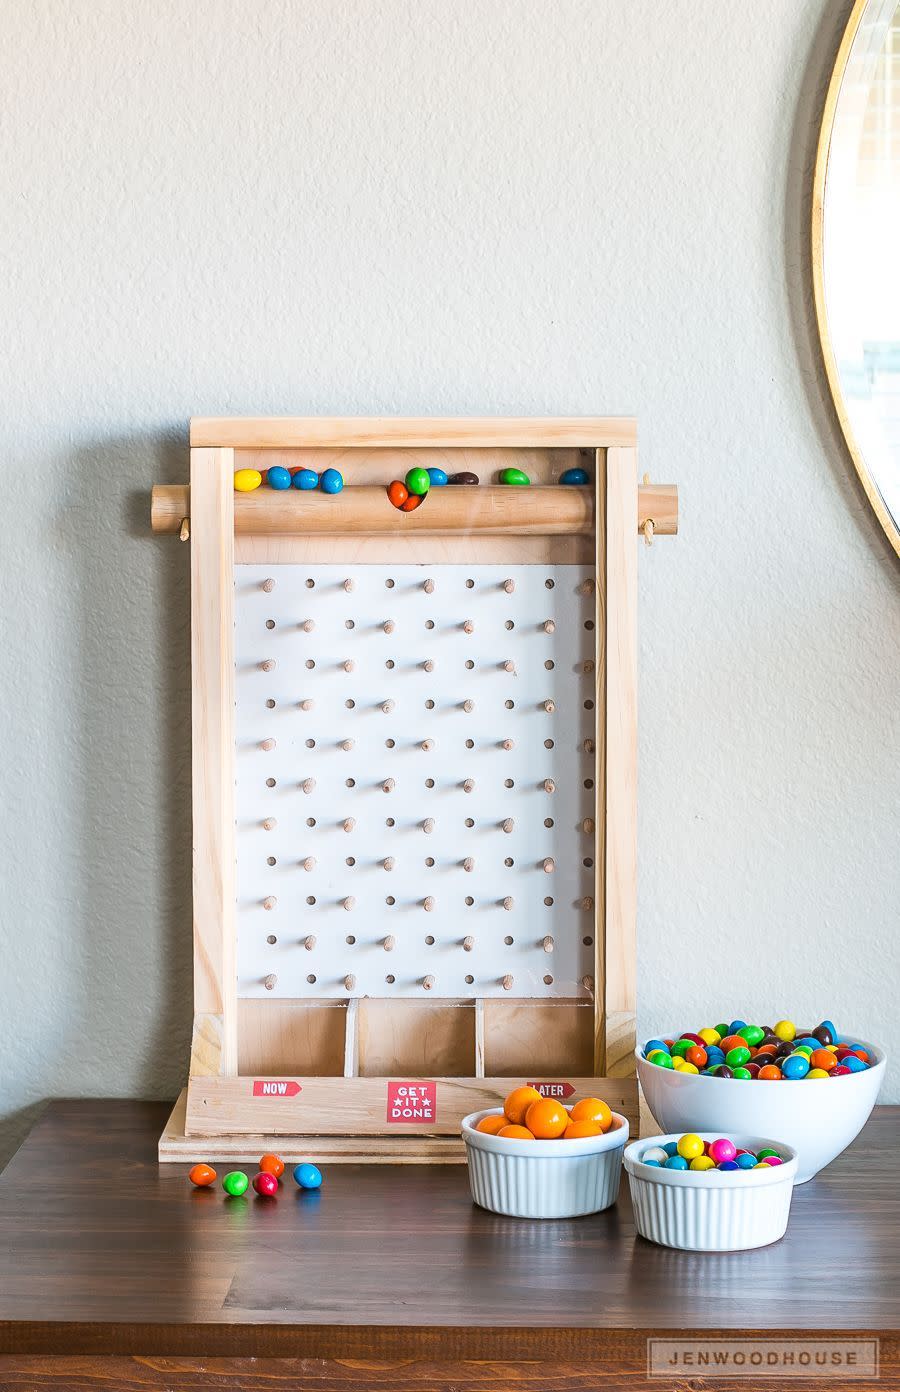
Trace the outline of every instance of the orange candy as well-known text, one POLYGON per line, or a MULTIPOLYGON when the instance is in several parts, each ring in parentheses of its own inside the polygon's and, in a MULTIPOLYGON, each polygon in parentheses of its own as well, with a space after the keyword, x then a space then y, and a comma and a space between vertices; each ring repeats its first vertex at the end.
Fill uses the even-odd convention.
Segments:
POLYGON ((267 1153, 262 1156, 259 1162, 259 1167, 260 1171, 272 1174, 279 1180, 284 1172, 285 1168, 284 1162, 276 1154, 267 1153))
POLYGON ((613 1118, 612 1111, 606 1102, 601 1099, 593 1097, 588 1097, 575 1103, 570 1112, 570 1117, 572 1122, 590 1121, 598 1124, 602 1133, 611 1128, 613 1118))
POLYGON ((407 512, 411 512, 420 506, 425 500, 425 494, 409 494, 403 503, 400 504, 400 510, 407 512))
POLYGON ((782 1073, 779 1067, 772 1064, 767 1064, 760 1068, 758 1076, 758 1080, 777 1080, 782 1078, 782 1073))
POLYGON ((810 1058, 810 1064, 811 1068, 819 1068, 827 1072, 832 1072, 837 1065, 837 1061, 835 1055, 828 1050, 823 1048, 813 1052, 810 1058))
POLYGON ((510 1124, 503 1127, 496 1134, 500 1137, 510 1139, 526 1140, 533 1141, 535 1137, 532 1132, 523 1126, 514 1124, 510 1124))
POLYGON ((189 1179, 196 1187, 205 1187, 214 1183, 217 1178, 217 1173, 213 1168, 204 1163, 200 1163, 193 1166, 189 1172, 189 1179))
POLYGON ((409 492, 404 483, 398 480, 394 480, 388 485, 387 494, 390 501, 398 510, 407 500, 409 496, 409 492))
POLYGON ((578 1139, 598 1136, 603 1134, 603 1128, 595 1121, 587 1120, 571 1121, 564 1132, 564 1139, 578 1139))
POLYGON ((748 1048, 747 1040, 739 1035, 727 1035, 721 1042, 719 1046, 726 1055, 731 1050, 737 1048, 748 1048))
POLYGON ((527 1108, 525 1124, 536 1140, 559 1139, 565 1132, 570 1120, 568 1112, 560 1103, 548 1098, 540 1098, 527 1108))
POLYGON ((499 1115, 492 1115, 484 1117, 477 1125, 475 1129, 480 1132, 491 1134, 496 1134, 509 1124, 507 1118, 503 1113, 499 1115))
POLYGON ((506 1098, 504 1102, 504 1112, 507 1119, 511 1124, 522 1125, 525 1121, 525 1116, 528 1109, 535 1101, 543 1100, 538 1090, 529 1086, 523 1086, 513 1090, 506 1098))

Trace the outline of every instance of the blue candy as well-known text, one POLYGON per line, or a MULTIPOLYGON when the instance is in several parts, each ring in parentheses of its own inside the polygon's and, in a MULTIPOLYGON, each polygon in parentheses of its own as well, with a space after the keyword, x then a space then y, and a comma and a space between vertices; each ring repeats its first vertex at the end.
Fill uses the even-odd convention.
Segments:
POLYGON ((724 1062, 725 1056, 724 1051, 718 1046, 707 1046, 707 1063, 709 1067, 717 1063, 724 1062))
POLYGON ((729 1034, 736 1034, 742 1029, 747 1027, 747 1022, 739 1019, 733 1020, 729 1026, 729 1034))
POLYGON ((651 1039, 644 1045, 644 1053, 645 1059, 649 1054, 655 1050, 660 1050, 666 1053, 671 1052, 664 1042, 658 1039, 651 1039))
POLYGON ((342 476, 339 471, 329 468, 321 474, 319 482, 321 490, 328 494, 335 494, 340 492, 344 486, 344 481, 342 476))
POLYGON ((318 1189, 322 1183, 322 1174, 316 1166, 310 1163, 301 1163, 296 1166, 293 1171, 294 1180, 301 1189, 318 1189))
POLYGON ((735 1171, 742 1167, 734 1160, 728 1160, 719 1163, 716 1167, 718 1170, 731 1171, 735 1171))
POLYGON ((586 471, 578 466, 567 470, 560 476, 559 484, 568 485, 585 485, 589 483, 589 477, 586 471))
POLYGON ((757 1162, 755 1155, 751 1154, 740 1154, 735 1157, 736 1166, 740 1169, 749 1169, 754 1167, 757 1162))
POLYGON ((689 1161, 679 1154, 674 1154, 667 1159, 664 1167, 670 1169, 683 1171, 689 1169, 689 1161))
POLYGON ((280 491, 286 490, 290 488, 292 483, 292 478, 288 469, 281 466, 272 466, 267 471, 267 481, 269 486, 274 489, 280 491))
POLYGON ((800 1045, 807 1046, 815 1051, 822 1048, 821 1042, 811 1036, 806 1036, 792 1042, 795 1049, 800 1045))
POLYGON ((867 1065, 865 1062, 854 1055, 845 1055, 841 1062, 846 1067, 853 1073, 867 1070, 867 1065))
POLYGON ((835 1025, 829 1020, 822 1020, 821 1025, 828 1029, 831 1033, 833 1042, 838 1042, 838 1037, 835 1025))
POLYGON ((810 1070, 809 1062, 802 1053, 785 1057, 780 1064, 783 1077, 790 1080, 795 1080, 804 1078, 810 1070))
POLYGON ((677 1142, 674 1141, 662 1144, 662 1149, 664 1149, 669 1157, 674 1157, 677 1153, 677 1142))
POLYGON ((448 474, 443 470, 436 467, 426 469, 432 486, 445 486, 448 482, 448 474))
POLYGON ((300 469, 293 477, 293 487, 303 490, 312 490, 318 487, 319 481, 319 475, 314 471, 310 469, 300 469))
POLYGON ((661 1162, 657 1160, 646 1160, 642 1162, 642 1163, 649 1167, 654 1167, 661 1168, 662 1166, 661 1162))

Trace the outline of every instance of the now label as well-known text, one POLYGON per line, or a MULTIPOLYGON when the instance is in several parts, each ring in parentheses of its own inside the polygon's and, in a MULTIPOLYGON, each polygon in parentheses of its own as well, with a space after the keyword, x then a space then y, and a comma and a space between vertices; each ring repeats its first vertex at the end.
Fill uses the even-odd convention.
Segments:
POLYGON ((427 1123, 436 1121, 436 1096, 437 1086, 436 1082, 389 1081, 387 1087, 387 1108, 386 1119, 388 1123, 407 1124, 427 1123))
POLYGON ((301 1092, 301 1085, 293 1081, 279 1080, 254 1080, 252 1092, 253 1097, 293 1097, 301 1092))

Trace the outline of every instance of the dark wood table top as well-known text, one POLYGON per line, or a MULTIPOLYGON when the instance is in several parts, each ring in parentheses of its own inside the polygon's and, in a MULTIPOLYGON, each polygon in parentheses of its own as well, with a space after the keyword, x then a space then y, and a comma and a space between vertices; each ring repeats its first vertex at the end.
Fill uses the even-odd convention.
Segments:
POLYGON ((795 1191, 788 1235, 772 1247, 739 1254, 688 1254, 660 1248, 636 1237, 625 1176, 617 1206, 595 1217, 543 1223, 497 1217, 472 1206, 464 1166, 329 1166, 321 1192, 305 1194, 289 1182, 274 1201, 192 1189, 184 1165, 158 1165, 154 1147, 168 1112, 166 1105, 128 1101, 66 1101, 51 1104, 0 1179, 0 1354, 144 1353, 319 1358, 546 1358, 597 1355, 619 1333, 630 1341, 664 1331, 866 1331, 887 1337, 900 1328, 900 1108, 880 1108, 854 1146, 817 1179, 795 1191))

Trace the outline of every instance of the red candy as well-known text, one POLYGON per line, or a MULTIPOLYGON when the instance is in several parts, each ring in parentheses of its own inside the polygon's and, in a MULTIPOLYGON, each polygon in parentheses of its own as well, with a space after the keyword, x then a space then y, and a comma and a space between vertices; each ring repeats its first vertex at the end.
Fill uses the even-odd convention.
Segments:
POLYGON ((275 1175, 267 1171, 262 1171, 253 1178, 253 1187, 257 1194, 264 1197, 272 1197, 276 1195, 278 1191, 278 1181, 275 1175))

